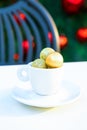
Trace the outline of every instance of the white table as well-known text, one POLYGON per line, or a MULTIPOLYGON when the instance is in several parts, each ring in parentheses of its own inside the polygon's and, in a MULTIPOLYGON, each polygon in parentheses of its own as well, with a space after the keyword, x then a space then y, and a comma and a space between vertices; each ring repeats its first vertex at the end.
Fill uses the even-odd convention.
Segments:
POLYGON ((0 130, 87 130, 87 62, 73 62, 69 63, 65 63, 64 66, 64 80, 66 80, 74 83, 78 85, 81 89, 81 94, 80 98, 76 101, 67 105, 61 106, 54 108, 47 109, 43 108, 37 108, 29 106, 24 105, 18 102, 11 97, 11 90, 14 86, 21 85, 25 86, 28 85, 28 82, 25 83, 20 81, 19 80, 17 77, 17 69, 21 67, 23 67, 23 65, 11 66, 0 66, 0 130))

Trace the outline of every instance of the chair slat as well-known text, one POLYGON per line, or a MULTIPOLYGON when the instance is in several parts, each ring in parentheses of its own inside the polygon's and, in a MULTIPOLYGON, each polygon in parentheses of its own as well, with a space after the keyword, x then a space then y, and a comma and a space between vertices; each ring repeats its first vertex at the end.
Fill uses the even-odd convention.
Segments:
POLYGON ((27 12, 26 14, 26 12, 22 10, 22 13, 25 14, 29 25, 32 29, 34 34, 34 38, 36 39, 36 51, 35 55, 36 53, 35 58, 38 58, 39 56, 39 54, 42 48, 42 43, 41 45, 42 42, 39 30, 35 22, 28 14, 27 12))
MULTIPOLYGON (((14 47, 15 49, 14 44, 15 44, 14 41, 14 37, 12 28, 9 20, 7 15, 4 14, 3 17, 6 31, 7 37, 8 42, 7 40, 7 42, 8 46, 7 44, 8 48, 7 47, 8 51, 8 62, 13 64, 14 62, 13 58, 14 52, 14 47)), ((5 42, 5 44, 6 44, 6 43, 5 42)))

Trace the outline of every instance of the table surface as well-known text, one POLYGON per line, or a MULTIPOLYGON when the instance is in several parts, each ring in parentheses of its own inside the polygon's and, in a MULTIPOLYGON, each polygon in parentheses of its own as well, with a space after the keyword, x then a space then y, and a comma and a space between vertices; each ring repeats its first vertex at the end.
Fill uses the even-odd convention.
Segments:
POLYGON ((0 66, 0 130, 44 130, 87 130, 87 62, 66 62, 68 63, 64 63, 64 80, 72 82, 80 87, 81 93, 81 95, 79 99, 72 103, 66 105, 60 106, 53 108, 39 108, 25 105, 18 102, 11 97, 11 91, 13 87, 21 85, 22 86, 26 86, 30 83, 29 82, 25 82, 19 81, 18 77, 17 76, 17 70, 22 67, 26 66, 27 65, 0 66))

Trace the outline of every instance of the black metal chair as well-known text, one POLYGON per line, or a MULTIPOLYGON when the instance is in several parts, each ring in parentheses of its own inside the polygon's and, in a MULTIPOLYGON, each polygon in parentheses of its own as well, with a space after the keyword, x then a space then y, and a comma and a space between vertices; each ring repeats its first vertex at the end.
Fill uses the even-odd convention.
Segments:
POLYGON ((34 0, 19 0, 19 1, 12 5, 5 8, 1 8, 0 11, 0 65, 8 65, 21 64, 25 64, 33 60, 34 59, 39 57, 39 54, 42 48, 47 47, 51 47, 58 51, 59 51, 59 47, 58 42, 59 44, 58 33, 57 28, 51 16, 45 8, 38 2, 34 0), (49 33, 52 38, 53 39, 49 39, 49 33))

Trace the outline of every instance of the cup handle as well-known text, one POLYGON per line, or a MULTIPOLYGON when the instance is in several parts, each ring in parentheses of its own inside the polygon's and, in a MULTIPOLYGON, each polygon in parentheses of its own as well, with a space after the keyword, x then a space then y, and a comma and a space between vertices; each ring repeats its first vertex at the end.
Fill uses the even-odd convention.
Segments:
POLYGON ((19 69, 18 68, 17 75, 19 79, 19 80, 24 81, 29 81, 29 77, 28 70, 30 68, 26 67, 23 67, 19 69))

